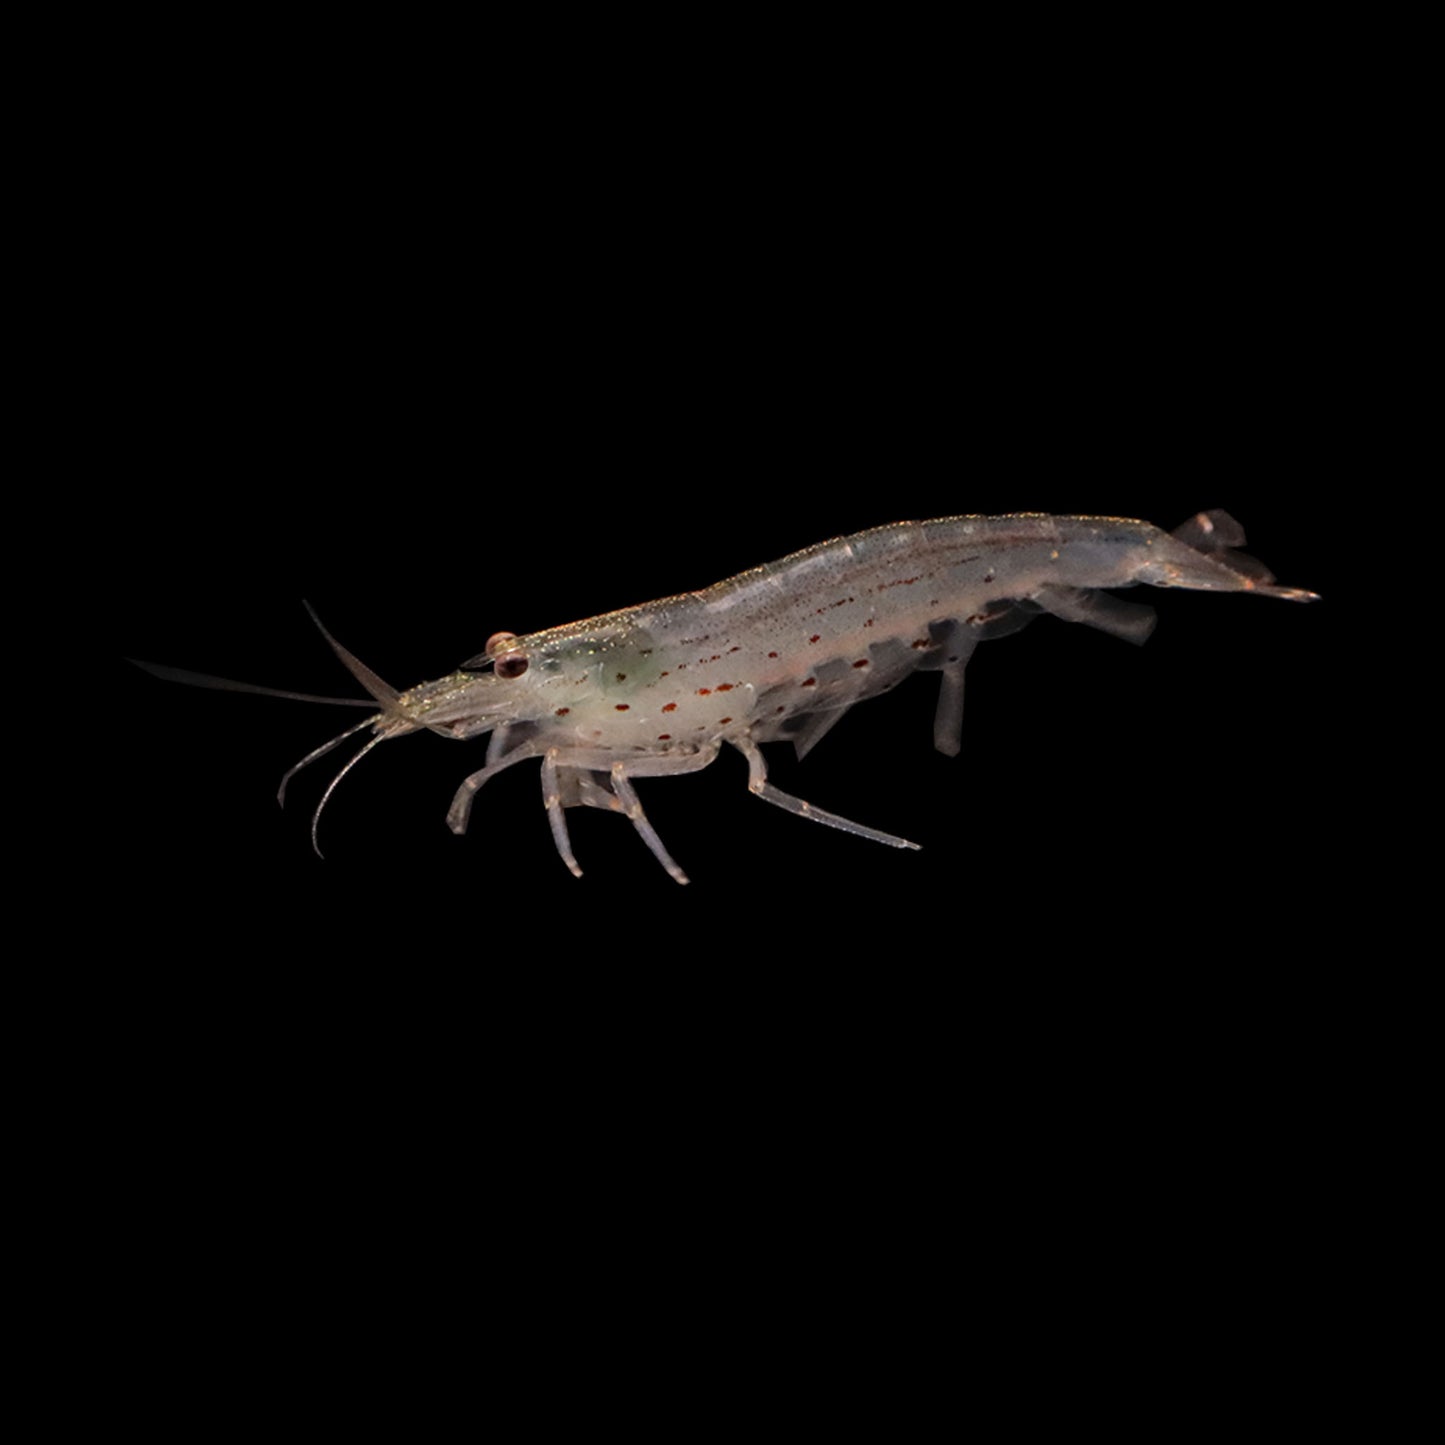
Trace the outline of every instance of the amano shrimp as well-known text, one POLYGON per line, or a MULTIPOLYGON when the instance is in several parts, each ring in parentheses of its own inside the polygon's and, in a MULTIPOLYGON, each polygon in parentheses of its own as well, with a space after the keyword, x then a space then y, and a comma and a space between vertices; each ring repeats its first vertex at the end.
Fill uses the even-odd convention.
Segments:
POLYGON ((856 704, 886 692, 916 670, 941 674, 933 742, 947 756, 961 750, 965 669, 979 642, 1013 632, 1044 612, 1142 644, 1155 624, 1153 608, 1114 597, 1109 590, 1142 585, 1250 593, 1296 601, 1318 600, 1313 592, 1278 585, 1260 564, 1239 552, 1244 532, 1228 513, 1200 513, 1170 534, 1139 520, 1083 516, 961 516, 883 526, 824 542, 705 588, 522 636, 498 631, 482 651, 445 676, 399 693, 317 625, 370 700, 313 697, 149 664, 140 665, 173 681, 368 708, 370 716, 301 759, 281 780, 281 801, 294 774, 360 733, 370 736, 327 786, 312 818, 313 845, 323 808, 343 776, 378 743, 424 730, 455 740, 489 737, 485 764, 463 780, 446 817, 454 833, 466 832, 477 793, 492 777, 521 762, 538 760, 544 804, 557 852, 574 876, 583 873, 571 846, 565 811, 585 805, 623 814, 674 880, 689 881, 646 817, 634 780, 699 771, 730 745, 747 758, 750 792, 794 814, 894 848, 916 849, 918 844, 785 793, 770 782, 761 745, 786 739, 802 759, 856 704))

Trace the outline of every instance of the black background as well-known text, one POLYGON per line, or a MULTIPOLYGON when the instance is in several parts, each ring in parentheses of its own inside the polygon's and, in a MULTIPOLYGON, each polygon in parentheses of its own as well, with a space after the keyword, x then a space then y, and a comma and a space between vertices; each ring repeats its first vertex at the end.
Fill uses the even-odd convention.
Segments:
MULTIPOLYGON (((94 475, 75 529, 94 547, 100 660, 135 656, 302 691, 345 691, 349 681, 304 617, 302 598, 380 675, 403 687, 448 670, 501 628, 521 632, 709 583, 827 536, 906 517, 1027 510, 1134 515, 1171 527, 1200 507, 1226 507, 1281 578, 1323 591, 1336 488, 1352 466, 1336 382, 1344 317, 1329 303, 1332 145, 1303 143, 1297 110, 1246 66, 1225 96, 1200 75, 1192 101, 1169 100, 1169 75, 1138 73, 1120 90, 1068 85, 1045 108, 975 85, 888 86, 875 94, 818 78, 829 104, 740 123, 742 99, 670 134, 647 108, 615 96, 604 128, 530 112, 524 136, 496 124, 474 150, 460 143, 467 95, 440 88, 418 103, 276 117, 255 94, 192 130, 134 96, 127 146, 96 136, 90 200, 105 246, 71 234, 85 339, 72 362, 100 385, 65 437, 94 475)), ((105 695, 111 760, 83 815, 96 866, 157 907, 342 945, 385 937, 420 964, 447 956, 428 940, 460 919, 469 957, 587 962, 597 950, 651 968, 698 948, 738 964, 791 957, 821 964, 844 942, 861 957, 939 960, 1039 909, 1163 920, 1256 905, 1267 923, 1287 919, 1300 839, 1321 836, 1317 762, 1332 719, 1322 660, 1346 607, 1338 586, 1322 608, 1185 594, 1161 596, 1161 627, 1144 650, 1050 620, 982 651, 970 672, 964 756, 948 761, 930 749, 931 679, 856 711, 798 768, 775 748, 778 785, 924 844, 923 855, 895 853, 800 823, 748 796, 733 756, 699 776, 643 785, 646 807, 695 885, 679 890, 615 819, 575 817, 582 883, 553 856, 535 781, 521 768, 490 785, 464 843, 444 829, 445 804, 481 750, 414 738, 377 750, 340 789, 324 822, 325 866, 310 855, 305 820, 325 773, 299 778, 292 817, 274 810, 273 779, 355 714, 169 687, 123 668, 105 695)))
POLYGON ((389 88, 374 71, 235 88, 224 104, 137 91, 68 175, 87 223, 57 230, 56 368, 76 403, 55 430, 54 490, 72 503, 47 572, 88 602, 57 695, 80 723, 46 932, 86 1145, 118 1181, 184 1180, 192 1231, 232 1227, 241 1269, 304 1235, 343 1286, 367 1223, 473 1284, 521 1237, 585 1279, 600 1277, 629 1199, 655 1241, 703 1228, 721 1267, 760 1232, 822 1249, 859 1209, 926 1221, 913 1269, 955 1268, 953 1223, 969 1208, 984 1257, 1041 1260, 1103 1298, 1109 1254, 1132 1261, 1147 1301, 1150 1258, 1185 1237, 1199 1277, 1291 1253, 1324 1150, 1352 1106, 1337 1024, 1354 994, 1349 952, 1324 947, 1347 875, 1335 823, 1359 786, 1341 773, 1340 671, 1361 549, 1341 518, 1369 477, 1351 443, 1336 176, 1347 133, 1277 84, 1295 50, 1257 67, 1255 36, 1223 67, 1188 71, 1179 51, 1110 72, 1031 42, 1002 58, 976 38, 936 70, 911 46, 857 68, 797 56, 792 77, 722 86, 697 108, 648 87, 561 108, 545 88, 497 97, 494 73, 389 88), (924 846, 899 853, 807 823, 750 797, 735 754, 698 775, 638 785, 653 823, 694 882, 679 889, 620 819, 573 813, 580 882, 553 851, 534 768, 518 767, 486 787, 465 840, 445 828, 446 806, 484 750, 423 735, 378 748, 336 792, 313 856, 306 826, 330 762, 297 778, 287 813, 273 799, 282 771, 358 714, 169 685, 126 665, 129 656, 306 692, 353 690, 300 604, 399 688, 446 672, 502 628, 520 633, 710 583, 823 538, 902 518, 1027 510, 1135 515, 1167 527, 1212 506, 1233 512, 1280 580, 1324 594, 1311 608, 1245 596, 1150 592, 1161 622, 1143 649, 1050 618, 979 650, 970 667, 962 756, 931 749, 936 679, 921 677, 851 713, 802 765, 769 748, 778 786, 924 846), (484 1209, 507 1233, 463 1244, 484 1209))
POLYGON ((118 459, 85 517, 100 556, 107 759, 80 815, 85 854, 167 961, 197 946, 438 986, 527 991, 538 976, 595 983, 620 969, 642 993, 690 985, 704 965, 721 980, 917 976, 992 987, 1021 967, 1066 972, 1084 952, 1154 974, 1185 953, 1217 970, 1306 952, 1330 809, 1320 779, 1335 717, 1326 666, 1348 609, 1332 564, 1331 482, 1349 465, 1330 382, 1336 315, 1320 306, 1308 175, 1280 168, 1267 145, 1191 121, 1150 140, 1104 107, 1090 139, 1020 126, 1004 151, 974 144, 943 186, 936 152, 870 148, 856 128, 820 151, 719 180, 724 140, 702 128, 688 144, 706 168, 608 167, 582 136, 557 149, 566 184, 489 150, 500 171, 459 190, 442 157, 354 145, 320 164, 301 150, 264 176, 246 173, 247 136, 209 135, 206 163, 116 195, 122 219, 88 318, 113 385, 83 423, 87 455, 118 459), (1144 649, 1050 619, 982 649, 970 669, 963 756, 946 760, 930 747, 935 680, 923 677, 851 714, 801 766, 773 747, 778 786, 923 844, 906 854, 806 824, 747 795, 741 758, 640 788, 651 818, 694 883, 677 887, 618 819, 572 815, 584 880, 571 879, 553 852, 533 769, 519 768, 488 785, 465 841, 445 829, 446 804, 483 749, 422 736, 379 748, 336 792, 314 857, 306 829, 327 765, 297 779, 287 815, 273 801, 280 773, 357 714, 165 685, 119 662, 128 655, 300 691, 348 692, 349 680, 303 614, 302 597, 378 674, 402 687, 447 671, 501 628, 520 633, 712 582, 820 539, 900 518, 1026 510, 1139 516, 1169 527, 1205 506, 1229 509, 1283 580, 1327 594, 1314 608, 1249 597, 1159 593, 1160 627, 1144 649))

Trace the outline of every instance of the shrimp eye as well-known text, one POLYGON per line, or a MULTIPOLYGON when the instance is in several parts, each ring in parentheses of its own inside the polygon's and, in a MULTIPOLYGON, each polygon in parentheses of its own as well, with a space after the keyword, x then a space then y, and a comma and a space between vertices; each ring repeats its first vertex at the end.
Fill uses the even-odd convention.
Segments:
POLYGON ((503 631, 493 634, 487 641, 484 656, 494 658, 495 670, 496 675, 504 679, 513 679, 526 672, 529 664, 527 656, 519 651, 504 651, 507 645, 517 640, 515 634, 503 631))

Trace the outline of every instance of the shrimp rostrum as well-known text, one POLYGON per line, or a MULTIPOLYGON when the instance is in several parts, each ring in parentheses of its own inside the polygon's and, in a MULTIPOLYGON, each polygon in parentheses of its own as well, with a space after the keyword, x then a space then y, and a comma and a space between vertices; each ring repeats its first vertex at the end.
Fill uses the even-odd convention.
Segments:
POLYGON ((582 875, 569 839, 565 810, 582 805, 622 813, 674 880, 688 882, 644 813, 634 780, 698 771, 730 744, 747 758, 751 792, 795 814, 897 848, 918 845, 805 802, 770 784, 761 744, 788 739, 802 757, 857 703, 886 692, 917 669, 941 673, 933 744, 949 756, 960 751, 965 669, 976 645, 1047 613, 1142 643, 1154 626, 1153 608, 1115 598, 1108 590, 1146 584, 1311 601, 1315 593, 1278 585, 1256 561, 1234 550, 1245 542, 1241 527, 1224 512, 1200 513, 1170 534, 1142 521, 1106 517, 964 516, 884 526, 822 543, 707 588, 519 637, 499 631, 480 653, 446 676, 398 693, 321 629, 371 699, 321 699, 142 664, 161 676, 192 683, 369 707, 374 714, 307 756, 282 779, 281 797, 294 773, 362 731, 371 736, 328 786, 312 819, 313 842, 322 809, 342 776, 379 742, 424 730, 460 741, 490 735, 485 765, 463 780, 447 816, 454 833, 465 832, 478 790, 501 771, 528 760, 539 761, 543 799, 557 851, 573 874, 582 875))

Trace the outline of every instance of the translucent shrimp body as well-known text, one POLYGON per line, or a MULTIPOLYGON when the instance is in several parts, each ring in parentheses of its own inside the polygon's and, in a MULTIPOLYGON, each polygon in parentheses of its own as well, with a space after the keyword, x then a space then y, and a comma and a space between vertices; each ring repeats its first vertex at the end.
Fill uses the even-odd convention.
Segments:
POLYGON ((1142 642, 1153 628, 1153 609, 1115 599, 1102 590, 1140 585, 1246 592, 1307 602, 1315 593, 1278 586, 1260 565, 1235 551, 1244 533, 1227 513, 1202 513, 1171 534, 1139 520, 1021 515, 897 523, 825 542, 707 588, 521 637, 500 633, 482 654, 451 675, 399 695, 374 722, 379 735, 428 728, 457 739, 492 734, 486 765, 463 782, 448 816, 454 832, 465 831, 476 791, 500 771, 526 759, 540 759, 544 798, 558 852, 578 876, 563 810, 590 805, 624 813, 675 880, 688 881, 647 821, 631 780, 701 769, 728 743, 748 758, 751 792, 803 816, 898 848, 918 845, 805 803, 770 785, 759 744, 788 738, 802 757, 854 704, 889 690, 919 668, 943 674, 933 742, 945 754, 960 750, 964 668, 978 641, 1015 630, 1043 611, 1142 642))
POLYGON ((1146 584, 1315 601, 1313 592, 1278 586, 1258 563, 1235 550, 1245 539, 1234 519, 1218 511, 1199 514, 1170 534, 1142 521, 1106 517, 966 516, 894 524, 827 541, 707 588, 520 637, 498 632, 483 652, 447 676, 398 693, 321 629, 371 700, 315 698, 141 663, 162 677, 195 684, 379 709, 371 717, 309 754, 282 782, 347 739, 369 728, 372 735, 326 789, 312 823, 344 774, 379 742, 425 729, 459 741, 490 734, 486 764, 463 781, 447 817, 454 832, 465 831, 478 789, 503 769, 533 758, 540 762, 543 796, 558 853, 578 876, 564 810, 585 805, 623 813, 674 879, 688 881, 645 816, 633 780, 701 770, 729 743, 747 757, 751 792, 796 814, 898 848, 918 845, 785 794, 769 782, 760 744, 786 738, 802 757, 854 704, 887 691, 920 668, 942 674, 933 743, 947 755, 960 751, 965 667, 978 642, 1013 631, 1044 611, 1142 643, 1153 628, 1153 609, 1114 598, 1107 590, 1146 584))

